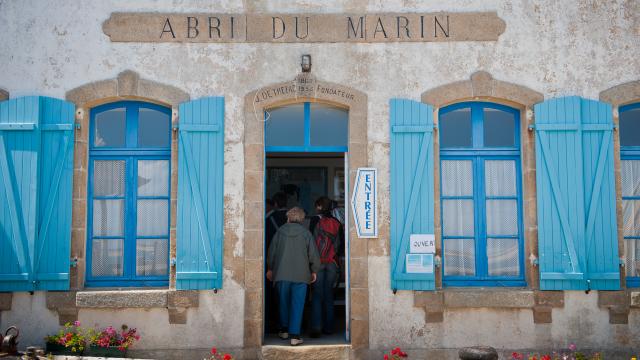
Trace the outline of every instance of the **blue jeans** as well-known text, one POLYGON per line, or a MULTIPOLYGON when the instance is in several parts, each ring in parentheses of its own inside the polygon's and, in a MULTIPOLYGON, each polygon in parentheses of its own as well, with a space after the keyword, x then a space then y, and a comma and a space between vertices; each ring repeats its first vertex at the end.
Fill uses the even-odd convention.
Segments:
POLYGON ((313 331, 322 331, 326 333, 332 333, 334 325, 334 286, 338 273, 338 268, 336 264, 332 263, 330 264, 323 264, 320 270, 317 274, 317 281, 312 285, 313 291, 312 297, 311 322, 311 327, 313 331))
POLYGON ((279 301, 279 314, 280 326, 282 330, 288 330, 289 333, 293 335, 301 335, 301 325, 307 289, 307 284, 287 281, 278 281, 275 283, 277 289, 279 301))

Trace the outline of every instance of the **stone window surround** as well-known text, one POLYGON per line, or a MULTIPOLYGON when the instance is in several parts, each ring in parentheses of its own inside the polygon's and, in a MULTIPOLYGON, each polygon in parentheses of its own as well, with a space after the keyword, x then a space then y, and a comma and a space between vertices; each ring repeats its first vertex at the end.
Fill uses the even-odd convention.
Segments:
MULTIPOLYGON (((640 307, 640 292, 636 291, 638 289, 626 289, 626 269, 621 266, 621 284, 622 290, 618 291, 599 291, 598 305, 609 310, 610 323, 615 324, 628 324, 628 319, 630 308, 640 307)), ((617 85, 600 92, 599 97, 600 101, 606 102, 612 104, 613 120, 617 130, 619 123, 619 107, 633 103, 640 102, 640 80, 635 80, 617 85)), ((624 254, 623 220, 622 205, 621 162, 620 149, 620 139, 618 131, 614 131, 613 141, 614 143, 614 163, 616 194, 616 209, 618 232, 618 248, 622 258, 624 254)))
MULTIPOLYGON (((77 259, 77 266, 70 268, 70 292, 47 292, 47 307, 58 312, 60 324, 76 319, 79 308, 124 308, 147 307, 164 307, 168 309, 170 323, 186 323, 186 308, 198 305, 197 292, 185 291, 175 291, 175 267, 170 268, 170 288, 161 290, 135 289, 116 291, 101 290, 93 291, 83 291, 85 274, 87 209, 89 112, 92 108, 107 103, 125 100, 138 100, 166 106, 172 108, 172 124, 178 123, 178 104, 189 100, 189 94, 175 87, 140 78, 136 72, 128 70, 118 74, 117 78, 89 83, 66 92, 66 100, 76 104, 76 120, 80 125, 80 129, 76 130, 74 157, 72 218, 71 257, 77 259)), ((171 181, 170 257, 175 257, 176 241, 177 179, 177 134, 173 131, 171 146, 171 162, 172 166, 171 181)))
MULTIPOLYGON (((494 79, 492 75, 484 71, 479 71, 472 74, 469 79, 439 86, 422 93, 421 101, 434 107, 434 123, 438 125, 438 113, 441 108, 455 103, 477 101, 485 101, 509 106, 520 110, 520 139, 523 210, 525 278, 528 289, 516 288, 497 289, 493 288, 442 288, 442 270, 437 271, 436 278, 437 292, 414 292, 414 306, 424 308, 426 322, 443 322, 445 310, 456 308, 520 308, 533 310, 533 322, 538 323, 551 323, 551 308, 564 306, 564 292, 546 292, 537 291, 539 284, 537 266, 532 266, 529 257, 530 253, 538 257, 537 242, 537 218, 535 176, 535 151, 534 132, 529 130, 529 126, 534 124, 533 105, 544 100, 544 96, 540 93, 523 86, 494 79)), ((438 136, 434 132, 434 180, 436 253, 442 256, 441 241, 442 232, 440 206, 439 143, 438 136)))
MULTIPOLYGON (((299 94, 289 93, 262 101, 256 102, 257 94, 269 89, 292 85, 291 81, 271 85, 251 92, 245 96, 244 115, 245 122, 244 137, 244 261, 245 294, 244 343, 245 348, 259 349, 262 345, 263 325, 263 269, 264 231, 262 217, 264 206, 264 190, 262 185, 264 180, 264 121, 259 121, 266 109, 288 104, 299 103, 307 101, 328 103, 349 109, 349 150, 348 154, 350 186, 349 193, 353 190, 354 180, 358 167, 368 166, 367 147, 367 98, 365 94, 355 89, 340 85, 313 79, 315 86, 332 87, 354 95, 352 99, 320 92, 299 94)), ((368 254, 369 240, 357 238, 353 220, 350 220, 348 228, 350 239, 350 292, 351 306, 350 321, 352 350, 363 351, 369 347, 368 254)))

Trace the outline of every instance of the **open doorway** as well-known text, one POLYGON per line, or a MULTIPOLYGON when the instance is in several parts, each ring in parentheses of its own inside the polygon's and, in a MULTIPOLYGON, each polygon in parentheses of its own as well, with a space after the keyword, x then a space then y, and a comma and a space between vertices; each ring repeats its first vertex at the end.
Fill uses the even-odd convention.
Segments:
MULTIPOLYGON (((316 200, 324 196, 331 200, 331 215, 338 220, 344 230, 347 200, 345 181, 345 153, 268 153, 266 157, 265 186, 265 202, 268 208, 278 193, 286 195, 286 209, 296 206, 305 209, 306 217, 303 225, 313 233, 317 223, 316 200)), ((338 248, 336 249, 338 274, 331 288, 333 296, 333 329, 322 329, 319 333, 312 327, 312 304, 314 293, 314 286, 309 287, 305 302, 302 324, 302 334, 306 344, 335 344, 346 343, 348 338, 347 325, 348 302, 347 247, 346 231, 342 230, 340 235, 338 248)), ((280 344, 283 342, 277 337, 278 327, 278 319, 277 294, 271 283, 266 280, 265 285, 265 344, 280 344)), ((265 251, 269 248, 270 234, 265 235, 265 251)), ((322 322, 326 321, 327 310, 322 309, 322 322)), ((268 217, 267 221, 274 222, 273 217, 268 217)))
MULTIPOLYGON (((316 239, 320 222, 318 215, 318 200, 330 205, 319 207, 324 209, 322 217, 328 217, 338 221, 341 235, 334 238, 335 250, 329 258, 335 260, 328 263, 337 267, 337 275, 331 271, 325 278, 334 279, 329 281, 318 281, 315 286, 308 286, 302 319, 301 334, 306 344, 343 344, 349 342, 349 243, 347 227, 349 202, 348 189, 348 160, 348 110, 331 105, 312 102, 303 102, 265 110, 265 212, 269 213, 274 205, 278 208, 280 221, 273 222, 274 217, 266 217, 265 222, 265 235, 264 239, 265 259, 274 233, 286 220, 285 211, 295 206, 305 209, 306 217, 302 225, 308 228, 316 239), (334 295, 330 301, 323 295, 324 302, 319 301, 319 296, 313 297, 321 293, 334 295), (324 284, 323 290, 318 289, 320 283, 324 284)), ((286 345, 278 336, 278 299, 274 284, 265 279, 264 314, 264 344, 286 345)), ((326 256, 322 261, 326 264, 326 256)))

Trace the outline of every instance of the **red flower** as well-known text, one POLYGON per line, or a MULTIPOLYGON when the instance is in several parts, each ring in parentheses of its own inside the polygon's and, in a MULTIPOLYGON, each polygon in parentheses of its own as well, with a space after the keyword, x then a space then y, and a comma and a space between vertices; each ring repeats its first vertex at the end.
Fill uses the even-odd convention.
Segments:
POLYGON ((211 350, 211 354, 215 354, 214 355, 218 352, 217 351, 216 347, 212 347, 211 350))
POLYGON ((389 357, 386 353, 384 356, 384 360, 389 360, 389 357))
POLYGON ((232 359, 231 355, 227 354, 225 354, 223 358, 223 360, 230 360, 232 359))

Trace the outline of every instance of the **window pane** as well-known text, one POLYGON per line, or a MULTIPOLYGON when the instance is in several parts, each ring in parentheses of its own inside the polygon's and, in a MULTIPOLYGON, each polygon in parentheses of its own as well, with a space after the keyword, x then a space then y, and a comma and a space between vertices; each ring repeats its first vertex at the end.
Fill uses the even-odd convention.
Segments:
POLYGON ((322 104, 310 103, 310 142, 312 146, 348 146, 348 111, 322 104))
POLYGON ((483 111, 484 116, 483 121, 484 143, 483 141, 484 147, 511 147, 515 146, 515 117, 513 113, 490 108, 484 108, 483 111))
POLYGON ((93 187, 94 196, 124 196, 125 186, 124 180, 125 178, 125 160, 117 160, 113 161, 109 160, 94 160, 93 176, 94 188, 93 187))
POLYGON ((265 117, 266 124, 265 133, 265 146, 304 146, 304 104, 293 105, 277 108, 267 111, 265 117))
POLYGON ((124 147, 126 143, 125 141, 126 127, 126 111, 124 107, 122 108, 117 108, 101 112, 95 115, 95 119, 94 146, 99 147, 124 147))
POLYGON ((471 147, 473 142, 472 137, 471 112, 471 108, 462 108, 447 113, 440 116, 439 120, 440 136, 440 148, 453 147, 471 147))
POLYGON ((473 185, 472 160, 444 160, 441 162, 442 170, 441 168, 442 176, 442 196, 473 196, 473 185))
POLYGON ((474 215, 473 200, 443 200, 443 232, 445 236, 474 236, 474 215))
POLYGON ((640 160, 622 160, 621 165, 622 191, 622 196, 640 196, 640 160))
POLYGON ((93 236, 123 236, 124 232, 124 200, 93 200, 93 236))
POLYGON ((168 239, 138 239, 136 245, 136 274, 139 276, 159 276, 168 274, 168 239))
POLYGON ((629 277, 636 277, 640 276, 640 240, 634 239, 625 239, 626 268, 627 274, 625 274, 629 277))
POLYGON ((169 196, 169 160, 138 160, 138 196, 169 196))
POLYGON ((622 200, 623 212, 623 221, 624 225, 623 236, 640 236, 640 200, 622 200))
POLYGON ((123 276, 123 239, 94 239, 92 245, 92 276, 123 276))
POLYGON ((168 200, 138 200, 137 217, 137 236, 164 236, 168 235, 168 200))
POLYGON ((171 121, 170 114, 148 108, 139 108, 138 131, 138 147, 169 147, 170 141, 170 125, 171 121))
POLYGON ((487 233, 489 236, 514 235, 518 235, 518 219, 517 200, 486 200, 487 233))
POLYGON ((516 174, 515 161, 511 160, 488 160, 484 162, 485 166, 485 185, 486 196, 517 196, 516 187, 516 174))
POLYGON ((620 146, 640 146, 640 108, 636 108, 631 110, 623 111, 620 115, 620 146))
POLYGON ((444 239, 444 275, 475 276, 475 241, 472 239, 444 239))
POLYGON ((519 258, 518 239, 506 238, 487 238, 488 275, 493 276, 519 276, 519 258))

